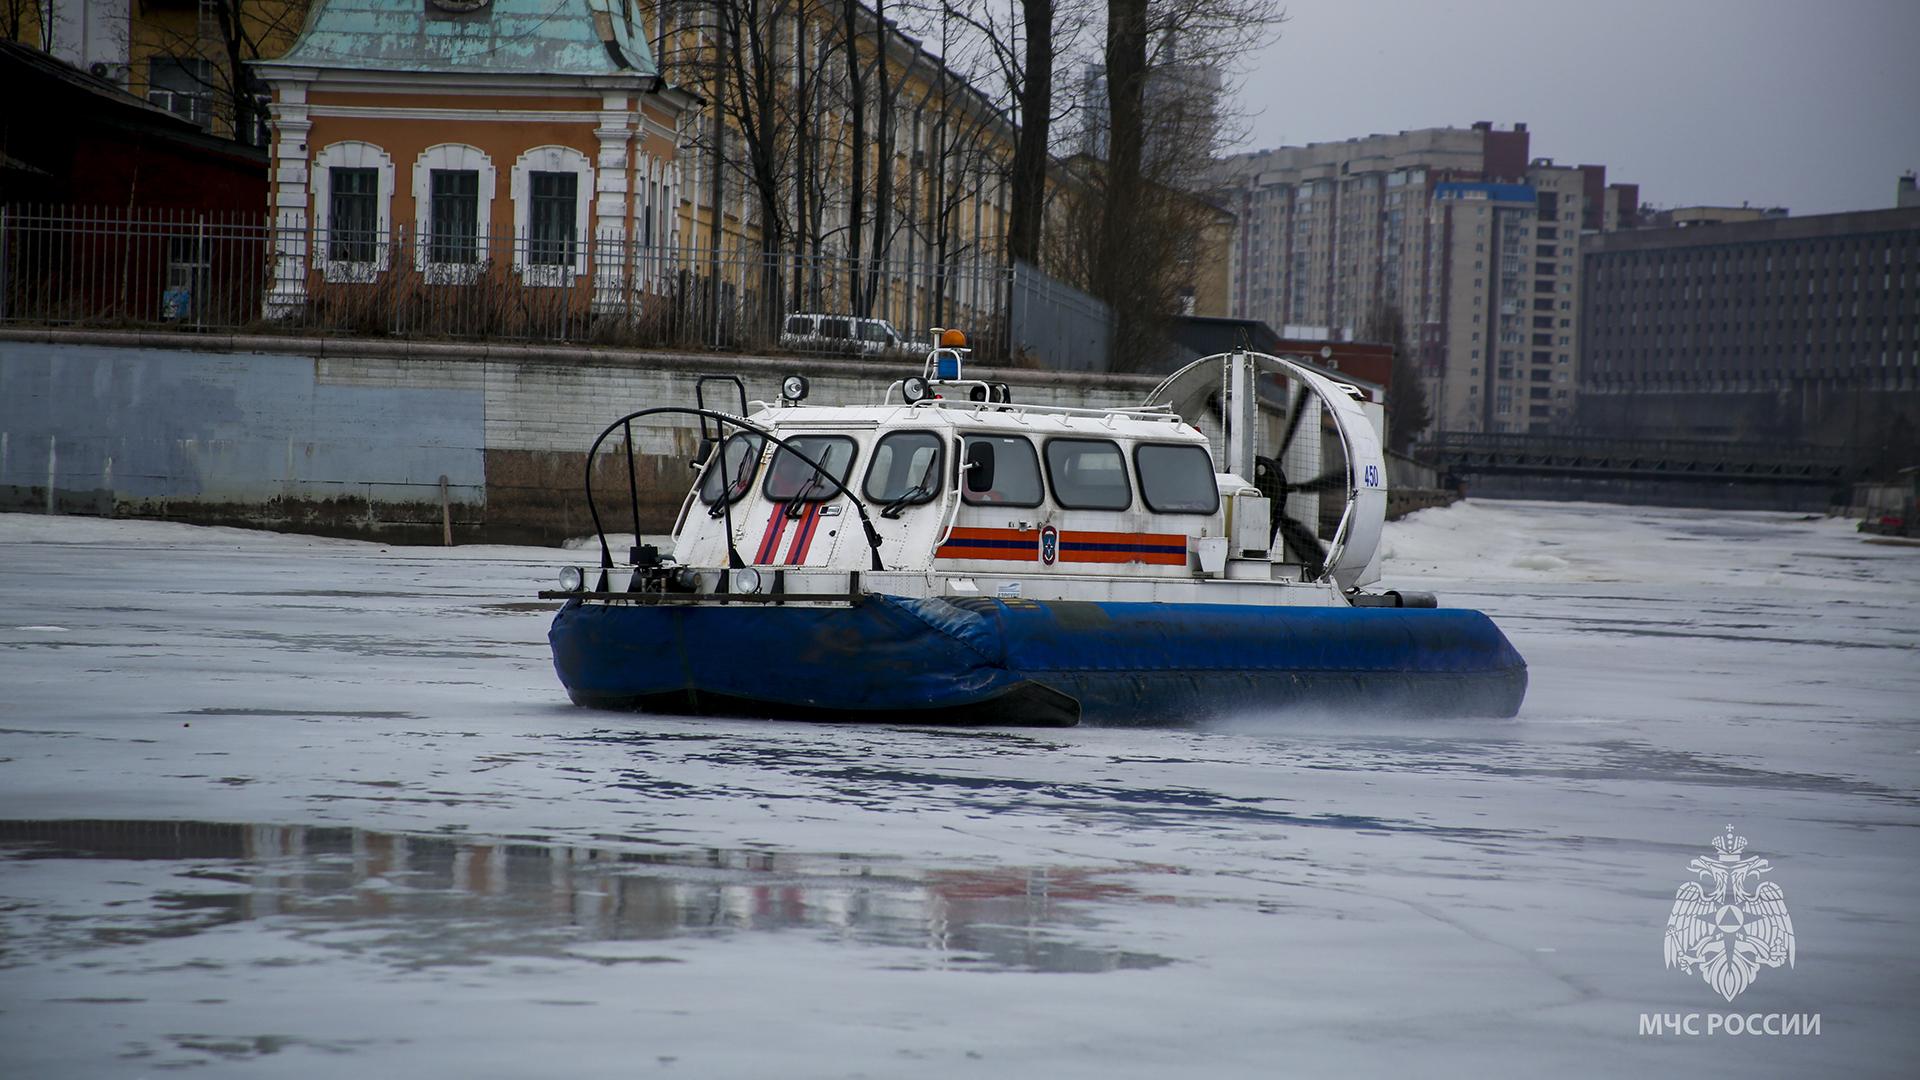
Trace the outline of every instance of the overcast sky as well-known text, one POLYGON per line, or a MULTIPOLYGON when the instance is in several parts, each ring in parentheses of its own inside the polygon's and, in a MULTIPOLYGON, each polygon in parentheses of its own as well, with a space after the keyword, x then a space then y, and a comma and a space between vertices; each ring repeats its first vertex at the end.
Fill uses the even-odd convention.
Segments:
POLYGON ((1259 56, 1246 79, 1243 97, 1258 111, 1243 149, 1253 149, 1426 127, 1524 121, 1532 134, 1532 153, 1563 164, 1604 163, 1610 181, 1640 183, 1642 200, 1659 205, 1785 205, 1797 214, 1891 207, 1898 175, 1920 167, 1920 0, 1286 0, 1290 19, 1279 41, 1259 56))

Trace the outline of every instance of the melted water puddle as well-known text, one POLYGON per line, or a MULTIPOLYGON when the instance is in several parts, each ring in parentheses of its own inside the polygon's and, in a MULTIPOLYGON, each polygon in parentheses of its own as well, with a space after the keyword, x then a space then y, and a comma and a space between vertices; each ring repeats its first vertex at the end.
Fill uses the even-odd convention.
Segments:
POLYGON ((1171 959, 1100 941, 1102 921, 1088 909, 1104 902, 1142 900, 1120 870, 1061 867, 925 867, 869 856, 696 848, 657 850, 572 845, 538 837, 497 839, 280 825, 136 821, 0 821, 0 886, 0 970, 164 938, 188 937, 239 924, 410 970, 534 956, 600 964, 682 962, 648 952, 644 944, 765 934, 805 934, 824 941, 882 948, 876 962, 891 967, 1012 972, 1100 972, 1162 966, 1171 959), (94 903, 73 904, 62 890, 92 896, 94 903))

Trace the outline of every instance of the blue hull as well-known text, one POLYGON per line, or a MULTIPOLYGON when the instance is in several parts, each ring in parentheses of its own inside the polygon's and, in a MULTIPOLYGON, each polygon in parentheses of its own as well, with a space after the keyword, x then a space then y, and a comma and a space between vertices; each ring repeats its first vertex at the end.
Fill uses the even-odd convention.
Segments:
POLYGON ((934 599, 870 596, 851 608, 805 608, 761 604, 608 606, 570 602, 556 615, 549 636, 559 677, 576 704, 664 712, 929 722, 1068 724, 1168 723, 1274 710, 1334 708, 1424 716, 1513 716, 1528 684, 1525 662, 1486 615, 1465 609, 1328 608, 934 599))

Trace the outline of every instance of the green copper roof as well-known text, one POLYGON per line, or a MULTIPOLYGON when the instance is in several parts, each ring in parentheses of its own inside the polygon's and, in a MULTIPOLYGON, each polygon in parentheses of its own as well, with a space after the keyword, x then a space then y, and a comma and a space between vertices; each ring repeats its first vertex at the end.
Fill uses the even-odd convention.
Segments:
POLYGON ((658 74, 634 0, 316 0, 301 36, 284 57, 260 66, 347 68, 370 71, 451 72, 484 74, 651 75, 658 74))

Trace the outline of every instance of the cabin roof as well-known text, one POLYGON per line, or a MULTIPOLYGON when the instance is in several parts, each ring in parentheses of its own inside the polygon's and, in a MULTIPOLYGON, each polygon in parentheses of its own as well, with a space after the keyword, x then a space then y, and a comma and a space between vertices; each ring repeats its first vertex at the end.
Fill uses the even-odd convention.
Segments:
POLYGON ((1036 437, 1071 436, 1206 443, 1205 435, 1170 412, 1159 419, 1135 413, 1090 411, 1074 413, 1037 405, 990 406, 971 402, 945 402, 937 404, 862 406, 796 406, 771 408, 756 414, 752 419, 783 431, 832 428, 917 430, 931 427, 948 429, 960 433, 1022 434, 1036 437))

